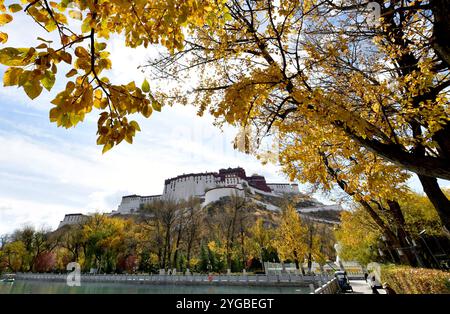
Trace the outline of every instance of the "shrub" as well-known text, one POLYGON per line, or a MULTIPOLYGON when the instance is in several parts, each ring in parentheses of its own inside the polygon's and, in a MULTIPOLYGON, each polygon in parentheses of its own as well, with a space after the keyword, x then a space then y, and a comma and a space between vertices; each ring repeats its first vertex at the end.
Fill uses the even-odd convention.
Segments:
POLYGON ((416 268, 404 266, 386 266, 382 268, 381 276, 382 282, 387 282, 394 291, 400 294, 450 294, 450 272, 443 271, 434 269, 416 268))

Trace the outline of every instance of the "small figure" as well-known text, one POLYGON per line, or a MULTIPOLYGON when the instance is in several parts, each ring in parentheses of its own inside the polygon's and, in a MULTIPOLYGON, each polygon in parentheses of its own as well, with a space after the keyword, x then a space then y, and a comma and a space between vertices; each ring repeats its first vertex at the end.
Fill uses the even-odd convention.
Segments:
POLYGON ((379 294, 378 289, 380 289, 382 288, 381 284, 376 277, 375 274, 373 274, 370 281, 370 284, 372 291, 373 294, 379 294))

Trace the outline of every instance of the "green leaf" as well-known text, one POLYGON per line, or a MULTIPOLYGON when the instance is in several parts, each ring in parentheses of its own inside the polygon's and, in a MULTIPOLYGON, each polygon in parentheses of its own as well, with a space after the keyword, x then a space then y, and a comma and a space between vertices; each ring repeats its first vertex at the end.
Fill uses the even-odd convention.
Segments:
POLYGON ((19 4, 13 4, 8 7, 10 12, 14 13, 22 10, 22 6, 19 4))
POLYGON ((55 82, 55 76, 51 71, 47 70, 46 69, 44 78, 40 80, 42 84, 49 92, 53 86, 55 82))
POLYGON ((150 87, 149 83, 145 78, 142 84, 141 88, 143 92, 148 93, 150 91, 150 87))
POLYGON ((159 112, 161 111, 161 107, 162 107, 160 103, 158 101, 154 100, 152 102, 152 106, 154 110, 159 112))

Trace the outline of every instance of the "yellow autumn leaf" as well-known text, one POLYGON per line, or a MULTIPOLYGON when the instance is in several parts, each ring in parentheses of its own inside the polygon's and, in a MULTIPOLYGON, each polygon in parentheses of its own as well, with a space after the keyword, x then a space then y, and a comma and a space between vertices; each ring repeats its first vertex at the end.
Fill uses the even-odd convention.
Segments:
POLYGON ((9 14, 0 14, 0 26, 4 25, 11 22, 13 19, 13 17, 9 14))
POLYGON ((379 103, 374 103, 372 107, 372 109, 373 109, 375 113, 379 113, 381 109, 381 107, 379 103))
POLYGON ((4 74, 3 79, 4 86, 11 86, 18 85, 19 79, 20 74, 23 72, 22 68, 12 67, 11 67, 7 69, 4 74))
POLYGON ((110 150, 113 146, 109 141, 108 143, 107 143, 103 146, 102 153, 103 154, 110 150))
POLYGON ((75 69, 71 69, 65 76, 69 78, 77 74, 79 72, 75 69))
POLYGON ((139 124, 135 121, 131 121, 129 124, 131 125, 129 126, 132 126, 134 130, 139 131, 141 131, 139 124))
POLYGON ((27 81, 23 86, 25 92, 28 96, 30 99, 34 99, 40 95, 43 89, 42 85, 41 85, 40 81, 36 80, 30 80, 32 81, 27 81))
POLYGON ((78 20, 82 20, 83 16, 82 18, 82 13, 80 11, 70 10, 68 13, 71 18, 74 19, 78 20))
POLYGON ((9 47, 0 49, 0 63, 4 65, 11 66, 24 66, 29 64, 33 61, 34 49, 33 50, 26 48, 16 48, 9 47))
POLYGON ((0 32, 0 43, 4 43, 3 44, 7 42, 8 38, 8 34, 3 32, 0 32))
POLYGON ((152 107, 149 105, 145 105, 143 109, 142 108, 142 113, 144 117, 149 118, 152 113, 152 107))

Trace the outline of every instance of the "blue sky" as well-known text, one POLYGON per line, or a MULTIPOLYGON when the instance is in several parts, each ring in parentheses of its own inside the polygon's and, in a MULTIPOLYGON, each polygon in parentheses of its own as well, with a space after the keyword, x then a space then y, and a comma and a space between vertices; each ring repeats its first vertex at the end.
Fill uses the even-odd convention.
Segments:
MULTIPOLYGON (((146 195, 162 193, 164 179, 185 173, 209 171, 216 171, 220 168, 242 166, 248 174, 257 173, 264 175, 268 181, 284 182, 286 178, 275 165, 262 166, 256 159, 233 150, 231 143, 236 131, 228 126, 222 131, 212 125, 212 117, 206 116, 201 118, 195 115, 196 108, 179 106, 171 108, 164 107, 161 113, 155 113, 148 119, 136 117, 141 126, 142 132, 138 133, 133 145, 124 143, 105 154, 101 155, 101 147, 96 145, 96 113, 89 114, 85 122, 70 130, 59 128, 49 122, 48 115, 51 100, 65 83, 62 75, 68 71, 61 68, 59 72, 59 82, 50 93, 44 90, 40 97, 31 102, 21 89, 0 87, 0 234, 8 233, 28 223, 38 228, 45 226, 54 229, 66 213, 109 212, 116 209, 122 195, 133 193, 146 195)), ((146 76, 136 69, 155 51, 141 48, 135 49, 124 48, 120 37, 113 37, 108 44, 113 66, 109 76, 115 82, 125 83, 134 80, 139 84, 146 76)), ((15 21, 2 29, 11 37, 5 46, 27 46, 37 43, 38 36, 54 40, 25 16, 18 16, 15 21)), ((416 179, 410 183, 416 190, 420 190, 416 179)), ((1 76, 6 67, 0 66, 1 76)))
POLYGON ((272 165, 263 167, 253 157, 244 155, 233 150, 230 143, 235 132, 231 129, 223 132, 212 126, 210 118, 198 118, 193 109, 184 107, 166 108, 161 113, 153 115, 150 119, 139 119, 143 131, 136 136, 134 145, 124 143, 102 156, 100 147, 95 144, 96 122, 91 119, 73 129, 66 130, 49 123, 46 106, 36 106, 19 92, 13 97, 5 93, 5 89, 1 87, 0 98, 0 146, 2 150, 0 157, 0 233, 8 232, 26 223, 30 223, 38 227, 44 224, 54 228, 65 213, 76 212, 111 211, 116 208, 122 195, 131 193, 146 194, 158 194, 162 192, 164 179, 184 173, 208 171, 215 171, 222 167, 235 166, 243 166, 250 174, 255 172, 263 174, 271 181, 285 181, 282 175, 277 174, 278 168, 272 165))
MULTIPOLYGON (((286 181, 285 176, 280 173, 279 168, 273 165, 263 166, 253 157, 234 151, 231 144, 236 131, 228 127, 222 131, 212 125, 211 116, 197 117, 193 107, 164 107, 161 113, 155 113, 148 119, 135 117, 143 130, 137 134, 133 145, 124 142, 104 155, 101 154, 101 147, 96 145, 96 127, 97 113, 90 114, 83 123, 72 129, 59 128, 49 122, 48 111, 51 107, 50 101, 65 84, 64 75, 69 69, 60 67, 56 84, 51 92, 44 90, 40 96, 33 101, 27 98, 22 89, 0 86, 0 234, 7 233, 28 223, 38 228, 45 226, 54 229, 66 213, 109 212, 116 209, 122 195, 133 193, 146 195, 162 193, 164 179, 185 173, 209 171, 216 171, 220 168, 242 166, 249 174, 258 173, 265 175, 268 181, 286 181)), ((117 36, 107 42, 114 68, 108 75, 116 83, 126 83, 133 80, 140 84, 146 76, 137 69, 154 51, 150 49, 127 49, 122 44, 122 39, 117 36)), ((1 30, 9 33, 9 41, 5 46, 23 47, 38 44, 37 37, 56 40, 23 15, 15 16, 15 20, 1 30)), ((0 66, 0 75, 4 73, 5 67, 0 66)))

